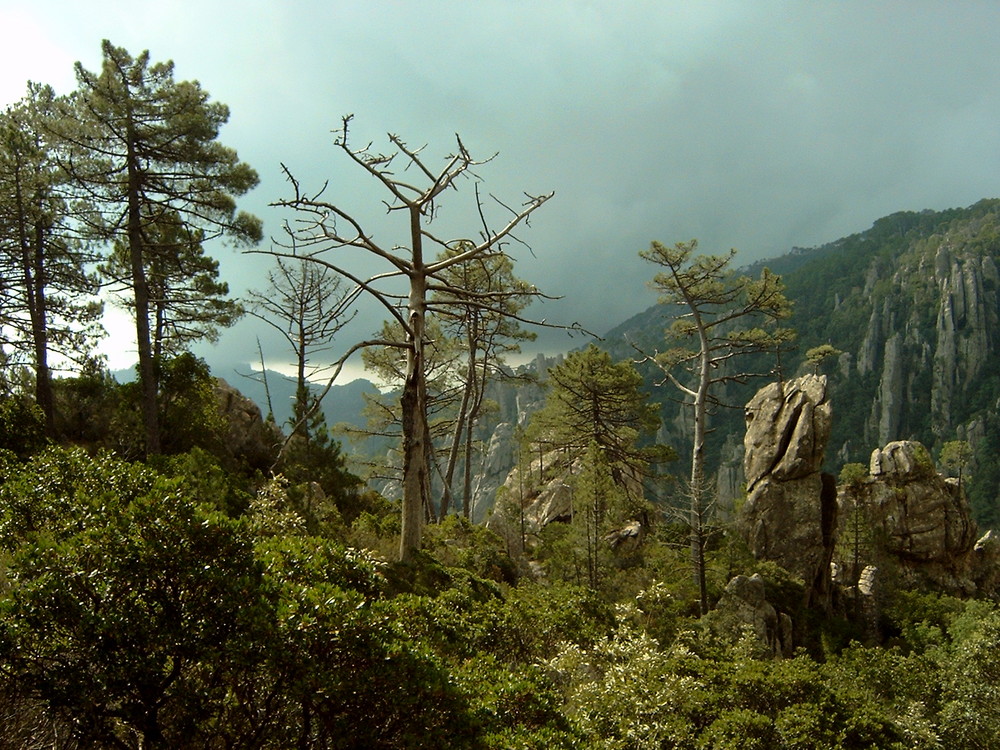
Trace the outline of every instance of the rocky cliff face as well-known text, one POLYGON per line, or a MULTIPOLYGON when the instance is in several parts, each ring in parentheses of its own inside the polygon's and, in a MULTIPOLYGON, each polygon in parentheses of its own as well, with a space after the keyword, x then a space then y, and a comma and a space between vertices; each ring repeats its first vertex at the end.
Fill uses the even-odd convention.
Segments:
POLYGON ((935 277, 940 289, 936 322, 931 407, 933 420, 941 433, 954 425, 958 415, 954 408, 956 401, 982 374, 988 358, 996 349, 998 330, 998 273, 993 257, 980 256, 966 248, 948 244, 938 249, 935 277))
POLYGON ((986 437, 997 433, 1000 389, 996 374, 1000 366, 1000 201, 988 200, 962 210, 897 214, 878 221, 871 230, 816 250, 817 257, 785 277, 798 314, 792 324, 800 328, 800 349, 828 342, 843 352, 836 367, 830 367, 830 391, 840 415, 831 435, 831 453, 839 463, 865 461, 872 446, 900 440, 918 440, 935 453, 946 440, 967 439, 978 452, 969 471, 980 480, 973 483, 971 498, 978 518, 990 523, 1000 519, 996 501, 999 474, 986 437))
POLYGON ((272 467, 284 438, 279 428, 272 422, 265 421, 258 405, 222 379, 216 378, 214 392, 222 415, 228 426, 223 448, 228 455, 252 468, 267 472, 272 467))
POLYGON ((833 582, 840 584, 840 592, 865 601, 864 609, 870 609, 879 580, 909 587, 925 587, 959 596, 994 596, 1000 588, 1000 545, 991 532, 977 540, 978 532, 961 482, 939 475, 928 450, 916 441, 894 441, 872 452, 866 476, 857 476, 838 489, 832 476, 819 472, 832 417, 825 377, 808 375, 782 385, 775 383, 762 388, 747 405, 744 465, 748 495, 738 517, 738 527, 754 557, 779 564, 806 584, 806 605, 830 608, 835 600, 833 582))
MULTIPOLYGON (((953 436, 956 427, 968 414, 957 403, 982 376, 988 359, 997 352, 997 327, 1000 308, 998 273, 994 259, 976 246, 947 235, 936 248, 920 246, 901 256, 894 273, 870 291, 871 311, 860 347, 853 353, 858 375, 878 378, 872 403, 865 420, 864 439, 881 445, 919 431, 925 419, 912 411, 915 405, 926 404, 930 431, 934 436, 953 436)), ((876 271, 880 261, 873 259, 871 269, 876 271)))
POLYGON ((774 658, 791 657, 794 650, 792 620, 788 614, 779 612, 766 600, 765 583, 758 573, 751 576, 739 575, 729 581, 712 615, 711 623, 714 630, 723 636, 735 641, 742 637, 748 626, 765 654, 774 658))
POLYGON ((490 385, 486 398, 496 404, 497 409, 494 415, 477 425, 477 436, 484 448, 480 461, 474 468, 473 493, 471 508, 472 521, 482 522, 493 509, 498 491, 504 484, 518 462, 517 430, 526 427, 530 415, 543 406, 545 395, 544 388, 539 383, 543 381, 548 369, 557 365, 563 360, 562 354, 551 358, 539 354, 532 362, 520 368, 516 374, 523 376, 531 376, 532 380, 516 379, 503 379, 490 385))
MULTIPOLYGON (((919 440, 935 453, 946 440, 969 440, 977 451, 971 470, 970 501, 979 522, 1000 527, 1000 463, 989 445, 1000 440, 1000 219, 1000 200, 984 200, 970 207, 940 211, 901 212, 878 220, 870 229, 817 248, 795 251, 747 269, 755 274, 763 265, 782 275, 795 313, 788 323, 799 332, 797 353, 784 356, 780 369, 790 376, 813 369, 801 362, 808 349, 829 343, 843 354, 823 366, 839 416, 831 428, 828 468, 835 474, 845 462, 866 462, 872 447, 898 440, 919 440)), ((648 310, 608 333, 605 344, 615 356, 628 357, 632 341, 650 350, 660 346, 670 310, 648 310)), ((684 452, 684 420, 677 407, 664 403, 664 441, 684 452)), ((717 444, 710 446, 709 455, 721 456, 726 437, 742 432, 736 416, 721 410, 714 416, 717 444)), ((726 404, 743 404, 754 394, 750 387, 726 395, 726 404)), ((726 469, 719 475, 720 489, 733 486, 726 469)), ((752 369, 765 371, 774 366, 773 361, 752 369)))

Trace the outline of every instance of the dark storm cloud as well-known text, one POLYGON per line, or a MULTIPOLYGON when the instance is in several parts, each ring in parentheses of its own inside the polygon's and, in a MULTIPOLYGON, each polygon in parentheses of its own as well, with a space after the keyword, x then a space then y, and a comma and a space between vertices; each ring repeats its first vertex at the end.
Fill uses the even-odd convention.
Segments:
MULTIPOLYGON (((199 78, 214 97, 231 105, 232 117, 221 138, 261 172, 262 182, 246 205, 265 217, 268 231, 278 233, 282 216, 266 204, 287 193, 278 162, 285 162, 308 187, 330 180, 327 196, 343 201, 374 222, 383 222, 376 192, 331 148, 331 131, 344 113, 355 112, 356 139, 383 145, 387 130, 442 156, 451 149, 456 131, 477 156, 500 155, 480 171, 489 190, 511 202, 523 193, 557 192, 522 235, 532 251, 513 245, 520 275, 563 299, 540 312, 550 320, 575 321, 601 332, 653 302, 643 283, 652 273, 636 256, 653 238, 668 242, 697 238, 707 252, 737 247, 741 263, 824 242, 867 228, 876 219, 893 211, 960 206, 1000 194, 1000 70, 995 39, 1000 27, 1000 7, 991 2, 654 2, 368 2, 159 2, 137 14, 132 5, 104 2, 106 12, 66 10, 65 3, 38 2, 38 26, 72 58, 95 68, 102 36, 135 51, 149 47, 154 59, 174 58, 179 76, 199 78)), ((216 249, 234 291, 262 285, 264 259, 216 249)), ((247 322, 225 336, 210 359, 250 360, 254 331, 247 322)), ((447 203, 443 221, 476 221, 466 203, 447 203)), ((544 347, 566 346, 564 337, 542 337, 544 347)), ((373 313, 362 336, 377 326, 381 316, 373 313)))

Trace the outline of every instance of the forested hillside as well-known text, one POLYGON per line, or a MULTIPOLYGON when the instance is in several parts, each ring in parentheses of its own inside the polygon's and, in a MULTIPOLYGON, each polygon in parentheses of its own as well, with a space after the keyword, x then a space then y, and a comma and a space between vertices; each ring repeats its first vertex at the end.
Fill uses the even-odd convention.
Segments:
POLYGON ((1000 387, 1000 346, 997 263, 1000 258, 1000 202, 986 199, 968 208, 941 212, 899 213, 877 221, 872 229, 817 250, 817 258, 788 274, 786 280, 795 301, 802 351, 826 342, 844 352, 829 372, 840 415, 834 427, 835 456, 842 461, 864 460, 870 448, 895 439, 914 438, 935 449, 952 440, 967 440, 976 452, 969 469, 973 478, 970 492, 977 520, 992 527, 1000 521, 998 470, 995 451, 1000 387))
MULTIPOLYGON (((1000 468, 995 453, 1000 405, 1000 303, 997 266, 1000 261, 1000 200, 984 200, 968 208, 943 211, 900 212, 879 220, 868 230, 816 248, 799 250, 749 267, 751 274, 766 266, 782 276, 794 313, 788 322, 798 333, 795 350, 782 356, 782 372, 786 377, 817 368, 806 362, 808 351, 828 343, 838 351, 817 366, 829 376, 834 410, 833 432, 826 467, 835 474, 845 462, 866 462, 872 450, 893 440, 916 439, 937 452, 947 441, 968 441, 975 454, 969 466, 970 496, 977 521, 991 527, 1000 523, 1000 468)), ((669 310, 653 307, 609 332, 602 344, 617 357, 636 356, 632 343, 649 352, 663 346, 663 331, 669 323, 669 310)), ((714 442, 718 456, 726 436, 742 432, 742 407, 759 383, 726 392, 726 401, 736 408, 716 412, 714 442)), ((684 422, 676 404, 664 404, 665 441, 683 445, 684 422)), ((657 371, 647 370, 651 388, 657 371)))

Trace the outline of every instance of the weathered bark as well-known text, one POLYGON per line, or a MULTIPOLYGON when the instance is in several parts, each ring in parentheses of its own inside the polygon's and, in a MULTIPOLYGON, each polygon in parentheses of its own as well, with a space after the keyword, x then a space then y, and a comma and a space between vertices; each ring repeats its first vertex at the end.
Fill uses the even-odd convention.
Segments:
POLYGON ((149 323, 150 300, 149 287, 144 265, 144 242, 140 209, 141 171, 136 146, 136 136, 133 123, 129 122, 127 141, 128 199, 127 232, 135 311, 136 335, 145 440, 146 454, 157 454, 160 450, 160 432, 159 428, 157 366, 153 355, 149 323))
POLYGON ((691 504, 690 515, 691 521, 690 542, 694 579, 698 588, 701 614, 708 614, 708 599, 705 566, 705 553, 706 537, 704 522, 706 509, 705 498, 705 487, 704 452, 706 432, 706 404, 708 392, 708 358, 707 351, 702 363, 702 374, 693 407, 694 411, 694 430, 691 475, 691 504))
MULTIPOLYGON (((472 430, 475 420, 470 417, 468 427, 465 433, 465 447, 464 452, 465 456, 463 488, 462 509, 463 516, 470 520, 472 495, 472 478, 473 434, 472 430)), ((482 397, 481 388, 476 396, 477 403, 481 403, 482 397)), ((523 515, 522 517, 522 527, 523 525, 523 515)))
POLYGON ((649 250, 640 253, 641 257, 667 269, 654 277, 654 286, 664 292, 659 301, 682 306, 688 311, 677 316, 670 335, 685 343, 664 355, 646 358, 662 367, 667 379, 688 398, 693 411, 694 429, 691 464, 689 521, 692 565, 703 615, 708 609, 704 556, 707 533, 704 522, 709 510, 704 464, 704 453, 708 410, 714 385, 730 381, 742 381, 757 374, 726 372, 726 365, 735 358, 754 353, 779 350, 793 336, 789 330, 778 328, 766 333, 762 328, 737 328, 738 324, 757 319, 777 324, 791 313, 780 279, 765 268, 757 280, 748 276, 733 276, 728 269, 736 251, 723 256, 692 256, 698 242, 678 243, 672 249, 654 241, 649 250), (672 371, 676 367, 684 367, 698 382, 693 386, 680 381, 672 371), (687 342, 696 337, 697 346, 688 347, 687 342))
POLYGON ((690 542, 693 577, 699 592, 700 611, 703 616, 708 613, 709 607, 705 566, 706 533, 704 526, 706 508, 705 499, 705 443, 707 428, 707 403, 711 381, 711 361, 709 336, 703 320, 693 300, 684 290, 685 299, 692 310, 692 317, 697 330, 700 348, 699 359, 699 381, 693 400, 694 427, 690 484, 691 499, 690 514, 690 542))
POLYGON ((402 422, 403 485, 400 561, 410 561, 421 546, 424 512, 430 501, 429 456, 426 389, 425 357, 424 346, 427 287, 426 271, 423 260, 419 209, 411 206, 410 213, 412 248, 412 269, 410 275, 408 348, 404 386, 401 398, 402 422))
MULTIPOLYGON (((468 343, 469 348, 466 369, 465 384, 452 438, 446 467, 439 519, 444 520, 450 508, 452 497, 452 484, 459 454, 466 428, 471 432, 471 424, 469 424, 469 411, 472 394, 476 384, 476 344, 470 332, 468 343)), ((466 468, 469 462, 469 454, 466 452, 466 468)), ((463 504, 463 511, 467 506, 469 501, 465 500, 463 504)))
POLYGON ((46 431, 49 436, 54 435, 54 398, 52 389, 51 374, 48 364, 48 312, 47 307, 44 250, 44 231, 40 224, 36 226, 35 249, 25 261, 25 287, 28 291, 29 311, 35 360, 35 399, 44 415, 46 431))
POLYGON ((51 385, 51 377, 47 362, 48 344, 44 268, 43 258, 45 237, 44 228, 36 217, 30 232, 25 216, 27 210, 26 197, 23 193, 19 170, 14 171, 15 200, 21 215, 17 221, 24 289, 30 324, 33 350, 35 357, 35 398, 44 415, 47 434, 52 435, 54 418, 54 402, 51 385))
MULTIPOLYGON (((369 346, 386 346, 406 349, 406 362, 400 403, 402 430, 402 525, 400 543, 400 560, 412 560, 420 547, 425 513, 431 513, 431 446, 427 407, 426 319, 430 286, 469 302, 476 293, 448 283, 442 276, 448 269, 489 253, 502 252, 502 245, 518 225, 553 195, 529 196, 521 210, 514 213, 500 230, 484 232, 479 244, 458 240, 446 241, 434 235, 421 224, 433 217, 436 199, 462 175, 481 162, 473 161, 461 141, 442 171, 434 173, 421 161, 420 150, 411 149, 395 135, 388 136, 397 152, 391 155, 375 154, 366 147, 355 151, 348 146, 348 127, 352 116, 345 116, 337 144, 349 158, 381 182, 392 197, 386 204, 390 212, 403 211, 408 217, 410 246, 381 247, 357 220, 337 205, 302 195, 296 180, 285 170, 295 190, 295 198, 275 204, 289 206, 312 217, 307 229, 292 232, 291 252, 269 253, 281 257, 302 257, 297 252, 303 245, 323 245, 327 249, 352 247, 364 250, 390 264, 391 270, 365 279, 338 263, 321 258, 318 250, 305 256, 355 283, 351 300, 364 291, 385 307, 406 336, 358 344, 339 360, 325 394, 350 353, 369 346), (429 181, 425 188, 400 180, 389 166, 400 153, 411 168, 429 181), (389 291, 380 287, 383 282, 405 276, 409 283, 406 317, 401 314, 396 290, 389 291), (424 258, 424 239, 439 251, 460 248, 458 252, 430 262, 424 258), (348 230, 337 229, 336 222, 348 230)), ((479 297, 473 303, 492 310, 489 297, 479 297)))
POLYGON ((48 345, 44 279, 44 266, 43 255, 45 236, 44 228, 36 216, 31 228, 26 217, 29 210, 23 188, 20 169, 13 169, 12 173, 14 188, 14 198, 18 213, 16 224, 20 251, 21 271, 31 330, 32 344, 35 357, 35 399, 44 414, 47 434, 51 435, 53 430, 54 408, 50 374, 47 362, 48 345))
MULTIPOLYGON (((407 562, 420 547, 425 508, 430 500, 430 479, 426 457, 427 451, 426 391, 422 367, 423 351, 416 351, 408 355, 408 371, 401 398, 403 429, 402 443, 403 459, 403 489, 402 522, 400 545, 400 559, 407 562)), ((414 350, 422 350, 423 346, 415 343, 414 350)))

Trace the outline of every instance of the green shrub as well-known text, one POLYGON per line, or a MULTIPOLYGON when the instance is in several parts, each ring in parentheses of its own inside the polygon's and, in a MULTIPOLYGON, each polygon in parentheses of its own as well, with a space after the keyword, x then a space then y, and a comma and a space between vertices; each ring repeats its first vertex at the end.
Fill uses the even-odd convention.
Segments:
POLYGON ((838 478, 838 484, 846 486, 855 487, 861 483, 868 475, 868 467, 861 463, 848 463, 843 465, 838 478))
POLYGON ((8 450, 19 458, 24 459, 41 449, 47 443, 45 418, 39 406, 29 396, 19 394, 0 397, 0 450, 8 450))
POLYGON ((81 450, 50 448, 31 459, 0 486, 0 543, 7 583, 0 593, 0 659, 8 687, 42 711, 46 721, 59 720, 79 746, 249 747, 340 746, 380 748, 473 747, 479 735, 466 697, 456 686, 445 664, 403 629, 392 601, 386 598, 385 565, 369 554, 327 540, 298 534, 257 536, 253 517, 234 519, 195 495, 205 488, 185 477, 169 477, 105 454, 90 458, 81 450))

